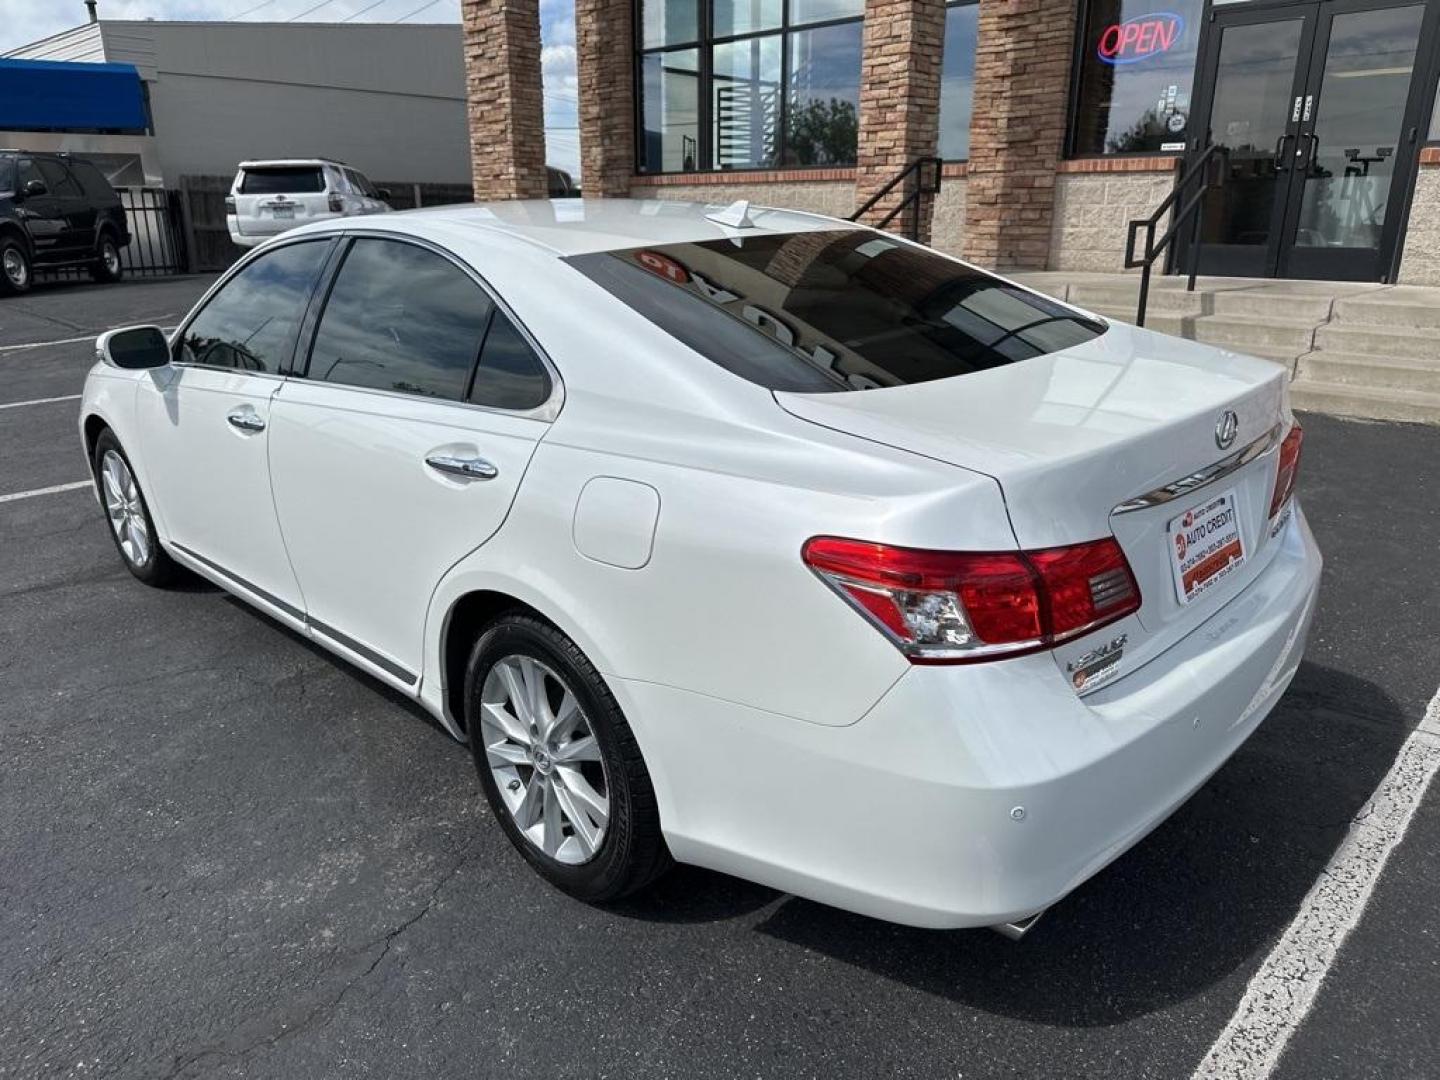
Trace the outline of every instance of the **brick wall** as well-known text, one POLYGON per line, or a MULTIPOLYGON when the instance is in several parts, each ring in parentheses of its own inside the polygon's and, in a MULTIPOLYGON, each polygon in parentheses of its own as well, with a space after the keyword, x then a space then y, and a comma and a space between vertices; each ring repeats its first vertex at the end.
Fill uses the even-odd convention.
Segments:
POLYGON ((575 7, 580 140, 582 171, 581 187, 586 196, 623 197, 628 194, 635 163, 635 136, 632 39, 633 34, 632 0, 576 0, 575 7))
POLYGON ((546 197, 548 189, 545 164, 538 0, 462 0, 462 12, 473 183, 476 200, 546 197))
MULTIPOLYGON (((916 157, 933 156, 937 152, 940 77, 945 14, 943 0, 867 0, 865 7, 856 182, 857 206, 870 198, 916 157)), ((904 197, 899 188, 867 215, 867 220, 875 221, 904 197)), ((929 201, 925 200, 918 235, 925 241, 930 236, 929 201)), ((899 217, 889 226, 897 231, 904 226, 899 217)))
POLYGON ((649 176, 632 178, 628 194, 634 198, 661 198, 724 205, 743 198, 757 205, 802 210, 842 218, 853 212, 857 205, 854 172, 849 169, 818 170, 822 179, 807 171, 744 173, 702 173, 659 177, 649 176))
MULTIPOLYGON (((1089 159, 1063 162, 1056 180, 1048 268, 1058 270, 1108 272, 1122 272, 1128 221, 1148 217, 1170 193, 1174 182, 1175 157, 1089 159)), ((1159 232, 1168 226, 1168 221, 1162 221, 1159 232)))
POLYGON ((1045 267, 1050 252, 1055 176, 1063 145, 1074 29, 1074 0, 980 0, 970 157, 967 170, 965 240, 967 257, 978 263, 1004 269, 1045 267))

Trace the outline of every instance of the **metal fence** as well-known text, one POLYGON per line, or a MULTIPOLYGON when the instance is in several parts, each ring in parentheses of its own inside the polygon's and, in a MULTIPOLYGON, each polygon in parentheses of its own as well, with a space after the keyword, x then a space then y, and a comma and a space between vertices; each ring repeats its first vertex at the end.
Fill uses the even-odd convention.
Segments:
MULTIPOLYGON (((117 188, 117 193, 126 212, 131 240, 119 253, 124 275, 132 277, 158 277, 184 273, 189 269, 180 201, 177 193, 158 188, 117 188)), ((52 269, 37 267, 37 274, 51 279, 70 280, 88 278, 88 267, 71 267, 52 269)))

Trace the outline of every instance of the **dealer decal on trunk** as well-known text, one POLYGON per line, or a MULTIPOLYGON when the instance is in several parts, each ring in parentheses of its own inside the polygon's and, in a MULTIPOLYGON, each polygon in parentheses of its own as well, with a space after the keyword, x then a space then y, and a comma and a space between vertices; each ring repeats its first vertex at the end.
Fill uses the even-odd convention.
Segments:
POLYGON ((1171 566, 1179 600, 1184 605, 1226 577, 1242 564, 1245 558, 1235 489, 1230 489, 1187 511, 1170 522, 1171 566))

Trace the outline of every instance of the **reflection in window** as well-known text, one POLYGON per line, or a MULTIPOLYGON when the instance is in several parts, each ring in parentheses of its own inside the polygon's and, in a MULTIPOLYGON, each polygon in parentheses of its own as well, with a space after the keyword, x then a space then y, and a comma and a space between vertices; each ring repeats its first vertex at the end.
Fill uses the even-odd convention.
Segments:
POLYGON ((696 170, 698 161, 699 110, 699 85, 698 52, 693 48, 644 55, 642 64, 641 113, 643 120, 643 143, 641 149, 641 168, 647 171, 675 172, 696 170))
POLYGON ((543 404, 549 395, 549 380, 542 363, 522 334, 504 313, 497 308, 486 335, 470 398, 472 402, 494 408, 514 410, 528 410, 543 404))
POLYGON ((648 48, 692 42, 698 39, 699 20, 697 0, 645 0, 642 4, 642 38, 644 47, 648 48))
POLYGON ((306 374, 312 379, 461 401, 477 357, 493 304, 483 290, 458 268, 440 255, 408 243, 362 238, 354 243, 339 270, 318 329, 306 374))
POLYGON ((973 104, 973 90, 979 4, 972 0, 947 7, 945 21, 940 104, 939 156, 946 160, 964 160, 968 158, 970 130, 973 104))
POLYGON ((184 332, 181 358, 182 362, 254 372, 276 372, 287 362, 293 348, 293 338, 331 241, 325 240, 286 245, 255 258, 218 290, 184 332))
POLYGON ((1079 91, 1073 106, 1072 152, 1081 155, 1181 150, 1190 130, 1191 93, 1201 28, 1203 0, 1087 0, 1081 43, 1079 91))
POLYGON ((781 75, 781 38, 779 34, 716 45, 713 51, 712 111, 714 160, 717 168, 770 168, 778 163, 778 128, 781 75))
POLYGON ((790 37, 789 93, 786 120, 786 165, 830 165, 854 162, 857 148, 859 92, 858 77, 861 61, 862 23, 852 22, 793 33, 790 37))
POLYGON ((862 39, 863 0, 712 0, 708 5, 680 5, 671 0, 641 0, 642 51, 636 60, 641 74, 637 117, 640 134, 636 163, 641 172, 664 172, 853 164, 856 159, 862 39), (688 20, 695 10, 708 12, 706 25, 688 20))
POLYGON ((736 36, 779 28, 782 21, 782 0, 712 0, 713 38, 736 36))

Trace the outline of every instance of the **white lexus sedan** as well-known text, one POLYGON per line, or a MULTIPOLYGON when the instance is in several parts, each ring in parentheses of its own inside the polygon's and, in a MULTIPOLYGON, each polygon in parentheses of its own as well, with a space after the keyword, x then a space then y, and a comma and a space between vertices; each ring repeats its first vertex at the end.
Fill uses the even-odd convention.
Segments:
POLYGON ((542 876, 579 898, 606 902, 646 885, 676 859, 896 922, 933 927, 1006 926, 1014 933, 1153 829, 1237 750, 1284 692, 1302 658, 1322 561, 1293 493, 1301 448, 1282 366, 1106 321, 888 234, 809 214, 648 201, 571 200, 454 207, 305 226, 252 251, 210 290, 169 339, 152 326, 107 333, 82 397, 83 441, 120 555, 140 581, 163 586, 183 568, 210 580, 420 703, 472 749, 482 788, 508 838, 542 876))

